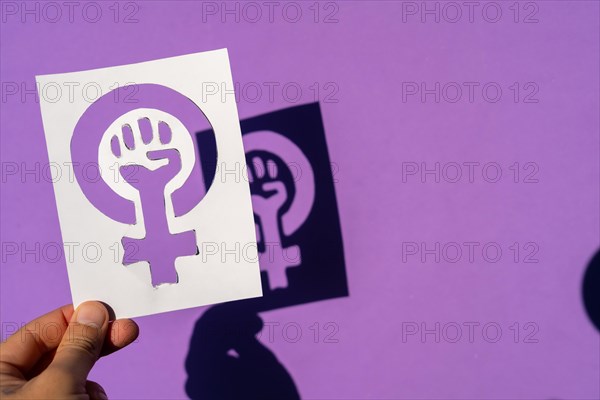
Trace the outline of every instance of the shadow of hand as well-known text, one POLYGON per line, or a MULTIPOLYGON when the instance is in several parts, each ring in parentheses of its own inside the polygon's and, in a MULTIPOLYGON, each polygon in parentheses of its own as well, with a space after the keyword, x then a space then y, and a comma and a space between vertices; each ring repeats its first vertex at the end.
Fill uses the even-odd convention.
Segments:
POLYGON ((193 399, 300 399, 299 395, 291 376, 270 350, 257 340, 256 335, 263 329, 263 321, 250 305, 241 301, 214 306, 205 312, 197 322, 192 337, 186 361, 186 369, 188 376, 186 384, 186 393, 193 399))

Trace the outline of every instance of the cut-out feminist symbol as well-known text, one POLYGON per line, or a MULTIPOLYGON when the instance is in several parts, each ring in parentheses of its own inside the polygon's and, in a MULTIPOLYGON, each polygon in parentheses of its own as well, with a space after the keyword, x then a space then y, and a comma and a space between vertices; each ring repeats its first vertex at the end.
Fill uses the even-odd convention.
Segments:
POLYGON ((110 92, 89 107, 77 124, 71 144, 73 161, 84 163, 97 160, 103 181, 90 183, 75 169, 78 182, 89 201, 99 210, 112 219, 132 225, 131 234, 121 238, 124 249, 123 266, 146 260, 150 265, 152 285, 178 282, 175 266, 175 258, 198 254, 195 230, 171 233, 168 220, 184 215, 196 206, 207 192, 201 189, 209 186, 198 184, 202 179, 199 166, 199 155, 191 135, 200 120, 205 118, 201 111, 188 99, 173 90, 157 85, 138 85, 141 102, 130 104, 114 102, 115 94, 110 92))
POLYGON ((301 265, 301 248, 296 245, 284 247, 282 238, 293 234, 304 222, 312 209, 315 193, 313 172, 309 161, 299 148, 287 138, 274 132, 266 131, 258 131, 247 134, 243 138, 246 153, 250 158, 248 165, 248 177, 252 190, 252 200, 254 211, 258 218, 257 235, 265 250, 259 253, 260 266, 268 273, 269 285, 271 289, 288 287, 287 269, 301 265), (288 174, 288 179, 283 178, 283 168, 296 170, 288 174), (280 166, 269 155, 274 155, 281 160, 280 166), (293 188, 293 198, 291 191, 287 189, 284 180, 293 188))
POLYGON ((262 296, 262 276, 259 266, 250 189, 246 179, 215 179, 217 164, 228 170, 246 163, 236 102, 233 97, 205 96, 203 83, 214 82, 223 87, 233 87, 233 82, 227 48, 77 72, 36 76, 38 87, 56 84, 67 87, 70 82, 95 82, 99 95, 92 101, 82 92, 50 100, 40 95, 40 105, 49 160, 52 164, 70 167, 68 179, 52 179, 61 234, 66 250, 69 243, 85 243, 81 251, 73 252, 66 262, 74 305, 92 299, 110 304, 116 318, 128 318, 262 296), (223 252, 236 247, 244 243, 244 257, 224 257, 223 252), (212 244, 218 244, 221 251, 214 253, 212 244), (133 80, 140 83, 117 87, 133 80), (199 138, 195 133, 210 130, 199 138))

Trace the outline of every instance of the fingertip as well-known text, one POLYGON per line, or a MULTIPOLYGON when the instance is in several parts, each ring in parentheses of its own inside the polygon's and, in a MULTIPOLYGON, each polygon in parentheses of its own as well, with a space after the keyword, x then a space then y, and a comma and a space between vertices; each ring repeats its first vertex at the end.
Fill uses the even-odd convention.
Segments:
POLYGON ((120 319, 112 322, 109 336, 110 352, 123 348, 135 341, 139 335, 139 327, 132 319, 120 319))
POLYGON ((61 310, 65 320, 65 324, 67 324, 71 319, 75 310, 75 307, 71 304, 65 304, 58 309, 61 310))
POLYGON ((104 303, 96 300, 88 300, 81 302, 76 308, 75 306, 75 310, 79 310, 82 306, 86 306, 90 305, 91 306, 103 308, 104 310, 108 312, 107 309, 107 308, 104 303))
POLYGON ((124 343, 125 346, 133 342, 138 338, 139 334, 139 327, 136 322, 130 319, 122 319, 123 324, 121 326, 124 331, 127 333, 123 336, 126 340, 124 343))
POLYGON ((85 301, 76 308, 72 317, 71 322, 76 322, 81 324, 94 326, 97 328, 103 327, 109 320, 109 313, 105 305, 98 301, 85 301))

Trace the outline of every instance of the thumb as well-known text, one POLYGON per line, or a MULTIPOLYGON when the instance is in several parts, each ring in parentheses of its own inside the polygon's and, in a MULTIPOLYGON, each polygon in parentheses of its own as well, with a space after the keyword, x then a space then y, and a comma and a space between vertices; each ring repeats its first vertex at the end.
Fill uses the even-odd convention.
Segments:
POLYGON ((44 373, 57 379, 62 383, 71 387, 80 386, 85 386, 88 374, 99 357, 108 328, 109 316, 106 308, 101 302, 84 302, 75 311, 60 344, 57 349, 53 360, 44 373))

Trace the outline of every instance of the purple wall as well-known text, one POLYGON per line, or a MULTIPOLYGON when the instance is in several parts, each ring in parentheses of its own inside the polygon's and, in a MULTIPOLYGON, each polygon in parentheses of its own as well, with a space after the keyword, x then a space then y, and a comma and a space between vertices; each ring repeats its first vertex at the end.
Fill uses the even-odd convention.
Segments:
MULTIPOLYGON (((262 313, 263 320, 275 328, 272 344, 263 330, 262 340, 287 368, 304 398, 599 398, 599 339, 581 304, 581 282, 585 268, 599 243, 599 118, 599 4, 593 1, 520 3, 517 23, 513 2, 477 3, 470 23, 466 5, 454 24, 455 10, 445 3, 427 2, 428 9, 440 8, 440 23, 430 14, 421 22, 422 3, 348 1, 320 4, 317 24, 314 2, 297 2, 303 17, 294 24, 295 10, 279 2, 270 23, 267 4, 257 3, 264 15, 254 24, 255 10, 239 2, 239 22, 230 14, 225 22, 209 12, 225 7, 221 2, 149 1, 118 4, 117 24, 112 2, 78 3, 69 22, 68 7, 59 2, 63 15, 41 3, 3 2, 1 32, 2 130, 0 151, 3 164, 1 233, 3 245, 16 242, 20 253, 12 255, 3 250, 1 289, 2 337, 15 326, 71 300, 64 260, 53 261, 52 244, 61 241, 52 186, 44 177, 47 156, 39 108, 34 96, 34 76, 124 64, 225 47, 229 49, 234 80, 240 83, 239 115, 244 118, 303 103, 320 100, 330 156, 336 167, 336 189, 345 249, 350 297, 262 313), (414 163, 432 168, 439 162, 442 175, 438 184, 433 175, 403 175, 414 163), (431 255, 407 255, 413 243, 440 247, 440 263, 431 255), (440 98, 407 94, 423 82, 431 89, 440 82, 440 98), (440 342, 436 344, 434 334, 402 336, 422 323, 432 330, 439 323, 440 342), (286 323, 299 324, 303 335, 295 344, 281 333, 286 323), (41 172, 6 176, 5 168, 34 168, 38 162, 41 172), (464 242, 479 242, 471 263, 464 242), (451 184, 456 172, 454 162, 463 165, 463 179, 451 184), (464 250, 458 262, 448 262, 455 254, 454 241, 464 250), (477 82, 472 103, 465 82, 477 82), (469 183, 467 162, 479 162, 469 183), (496 245, 503 249, 499 261, 491 263, 496 245), (471 343, 467 323, 478 323, 471 343), (324 337, 338 326, 334 344, 324 337), (464 336, 453 344, 457 323, 464 336), (98 22, 92 23, 96 5, 102 12, 98 22), (462 97, 455 103, 456 84, 462 87, 462 97), (302 98, 293 102, 296 87, 302 88, 302 98), (497 166, 503 171, 499 182, 493 182, 497 166), (493 103, 497 86, 503 91, 500 100, 493 103), (132 11, 137 22, 122 23, 132 11), (278 82, 270 99, 268 82, 278 82), (314 323, 319 323, 320 334, 315 344, 314 323), (24 8, 36 10, 40 13, 20 15, 24 8), (492 344, 498 325, 503 335, 492 344), (503 13, 493 24, 497 6, 503 13), (481 251, 487 242, 487 260, 481 251), (256 85, 264 91, 256 98, 256 85)), ((184 361, 195 321, 205 309, 196 309, 137 319, 142 333, 136 345, 99 362, 91 378, 102 383, 113 398, 183 398, 185 378, 184 361)))

